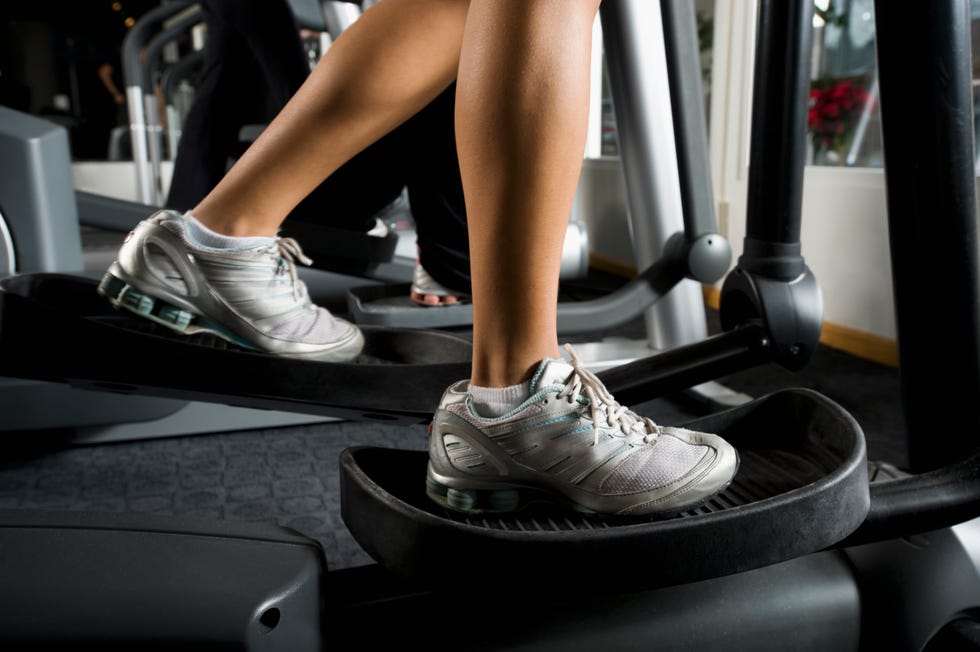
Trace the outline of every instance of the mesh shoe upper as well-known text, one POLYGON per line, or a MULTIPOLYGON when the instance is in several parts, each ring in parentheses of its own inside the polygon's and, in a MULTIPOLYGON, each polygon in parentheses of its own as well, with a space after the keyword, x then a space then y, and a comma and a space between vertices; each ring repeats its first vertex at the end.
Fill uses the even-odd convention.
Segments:
MULTIPOLYGON (((329 359, 349 359, 355 357, 362 346, 363 338, 358 329, 311 302, 305 283, 297 275, 296 262, 311 263, 292 238, 270 238, 267 243, 243 249, 219 249, 203 246, 193 240, 181 215, 171 211, 160 211, 138 225, 128 237, 109 273, 140 291, 194 313, 203 315, 248 343, 269 352, 329 359)), ((205 326, 199 326, 197 330, 211 330, 205 326)))
POLYGON ((447 390, 434 420, 430 445, 430 477, 437 482, 456 489, 493 490, 528 487, 542 489, 562 496, 580 508, 603 513, 636 514, 677 511, 708 498, 729 483, 737 465, 737 455, 731 445, 714 435, 659 425, 632 412, 615 401, 596 376, 580 365, 571 348, 567 347, 572 364, 554 360, 542 362, 531 382, 529 399, 504 416, 486 419, 475 412, 464 382, 447 390))

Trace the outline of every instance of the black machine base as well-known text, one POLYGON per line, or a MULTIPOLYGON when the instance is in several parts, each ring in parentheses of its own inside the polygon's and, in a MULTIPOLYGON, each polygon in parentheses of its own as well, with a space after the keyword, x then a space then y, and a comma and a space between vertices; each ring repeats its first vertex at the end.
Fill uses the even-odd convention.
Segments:
POLYGON ((864 434, 851 416, 834 402, 809 389, 784 390, 688 424, 692 428, 722 434, 740 450, 741 467, 731 486, 702 507, 672 519, 632 523, 539 507, 516 515, 462 517, 435 505, 425 494, 426 452, 359 447, 346 450, 341 456, 343 517, 354 537, 379 563, 393 571, 432 585, 457 584, 462 565, 495 583, 533 576, 537 585, 622 590, 668 586, 731 574, 776 563, 833 546, 861 525, 870 506, 864 434), (630 573, 610 579, 611 559, 650 557, 650 565, 630 564, 630 573))
POLYGON ((271 524, 172 518, 160 515, 0 510, 0 594, 1 646, 12 645, 6 649, 61 649, 90 644, 101 650, 205 650, 228 649, 271 650, 318 650, 324 637, 321 599, 325 565, 319 544, 292 531, 271 524))

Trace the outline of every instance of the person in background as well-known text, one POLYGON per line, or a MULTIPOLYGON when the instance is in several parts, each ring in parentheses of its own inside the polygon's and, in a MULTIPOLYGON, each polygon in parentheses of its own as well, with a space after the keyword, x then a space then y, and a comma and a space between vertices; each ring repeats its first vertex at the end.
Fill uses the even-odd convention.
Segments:
MULTIPOLYGON (((326 224, 336 228, 384 236, 388 228, 377 217, 407 192, 417 235, 418 253, 410 296, 421 305, 436 306, 464 301, 470 292, 467 228, 453 127, 454 89, 449 88, 405 123, 366 148, 310 192, 289 213, 287 219, 326 224)), ((307 79, 311 68, 303 42, 303 31, 286 0, 203 0, 200 4, 206 30, 203 68, 191 108, 183 125, 165 207, 186 212, 203 199, 219 182, 248 145, 239 138, 243 126, 269 123, 307 79)))

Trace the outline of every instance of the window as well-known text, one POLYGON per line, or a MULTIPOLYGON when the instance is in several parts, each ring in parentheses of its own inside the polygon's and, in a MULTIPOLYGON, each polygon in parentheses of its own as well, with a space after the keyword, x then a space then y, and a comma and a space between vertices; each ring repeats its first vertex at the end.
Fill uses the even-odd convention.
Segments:
POLYGON ((875 53, 873 0, 815 0, 813 66, 811 72, 811 87, 807 126, 809 141, 808 164, 871 167, 882 167, 882 151, 877 106, 877 82, 875 53))
MULTIPOLYGON (((877 108, 877 76, 874 37, 874 0, 815 0, 813 62, 808 127, 809 144, 808 165, 870 167, 883 167, 880 125, 877 108)), ((972 0, 974 106, 980 105, 980 48, 980 0, 972 0)), ((980 114, 975 113, 975 135, 980 132, 980 114)))

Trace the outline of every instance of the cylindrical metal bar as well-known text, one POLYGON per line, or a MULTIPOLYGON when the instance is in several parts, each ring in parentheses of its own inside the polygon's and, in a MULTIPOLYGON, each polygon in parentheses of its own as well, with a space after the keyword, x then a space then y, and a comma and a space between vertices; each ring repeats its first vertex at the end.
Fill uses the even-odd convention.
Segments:
POLYGON ((668 293, 672 291, 683 278, 683 272, 680 265, 675 261, 664 257, 626 284, 615 291, 595 299, 559 302, 557 313, 557 331, 563 335, 592 332, 613 327, 623 322, 623 316, 632 314, 638 316, 643 309, 658 302, 668 293))
POLYGON ((609 369, 599 374, 606 387, 625 405, 641 403, 670 393, 687 389, 708 381, 712 381, 729 374, 768 362, 771 358, 765 333, 761 327, 753 324, 737 328, 731 331, 710 337, 702 341, 662 352, 649 357, 609 369))
POLYGON ((800 241, 803 175, 806 149, 805 130, 809 96, 813 6, 812 0, 760 0, 755 60, 746 234, 744 253, 738 264, 751 271, 779 278, 793 278, 803 271, 803 262, 800 252, 800 241))
POLYGON ((980 451, 969 458, 937 470, 898 479, 875 482, 870 485, 870 509, 863 524, 850 536, 840 543, 838 547, 847 547, 891 539, 948 527, 976 518, 980 511, 980 451))
POLYGON ((193 71, 200 67, 203 61, 204 55, 203 49, 199 49, 183 57, 163 73, 162 80, 162 89, 167 112, 168 159, 175 159, 180 137, 182 132, 181 113, 175 102, 175 98, 180 92, 180 85, 181 81, 190 77, 193 71))
POLYGON ((158 71, 161 53, 164 47, 187 32, 203 20, 201 10, 193 8, 153 37, 145 47, 142 54, 143 75, 142 75, 146 125, 146 137, 149 156, 149 173, 150 185, 149 204, 158 205, 163 204, 161 167, 162 157, 162 130, 157 100, 158 71))
POLYGON ((668 78, 669 82, 683 217, 687 236, 690 241, 703 234, 712 234, 717 232, 705 111, 705 98, 703 92, 700 51, 694 5, 690 0, 661 0, 661 6, 668 78))
POLYGON ((123 41, 122 54, 122 64, 130 126, 131 145, 135 170, 138 198, 145 203, 151 203, 151 181, 148 163, 147 130, 145 118, 143 93, 144 85, 144 72, 142 64, 142 50, 154 31, 162 21, 193 4, 193 0, 175 0, 163 4, 145 13, 127 33, 123 41))
POLYGON ((877 57, 892 270, 901 380, 912 468, 918 473, 962 460, 980 443, 980 411, 975 407, 980 393, 980 318, 977 259, 978 252, 975 190, 970 0, 938 0, 920 5, 913 12, 901 3, 878 0, 875 4, 877 57))
MULTIPOLYGON (((639 269, 647 269, 662 256, 665 244, 672 235, 683 231, 684 225, 673 123, 660 4, 649 0, 617 0, 604 3, 600 11, 603 39, 620 147, 636 264, 639 269)), ((687 279, 662 298, 647 314, 647 332, 649 345, 655 349, 666 349, 700 340, 707 334, 706 318, 700 284, 687 279)))

